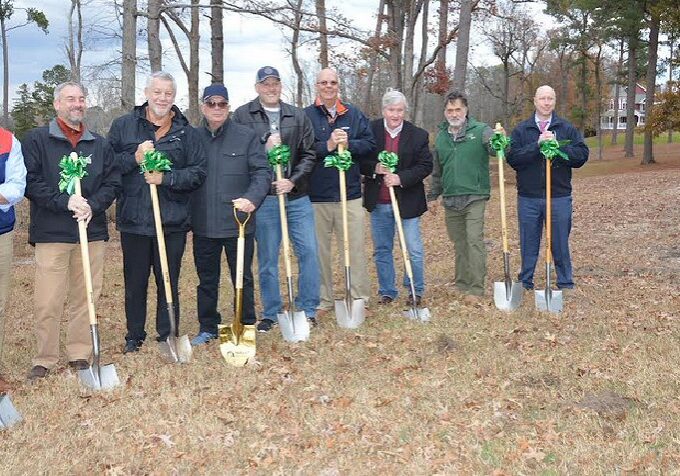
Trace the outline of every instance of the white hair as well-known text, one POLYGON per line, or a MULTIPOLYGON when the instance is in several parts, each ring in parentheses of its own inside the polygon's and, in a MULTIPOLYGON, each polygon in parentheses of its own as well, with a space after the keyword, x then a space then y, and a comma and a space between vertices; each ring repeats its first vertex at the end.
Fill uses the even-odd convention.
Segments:
POLYGON ((80 83, 72 81, 67 81, 56 86, 54 90, 53 98, 55 101, 58 100, 61 93, 63 89, 70 86, 79 88, 83 94, 83 96, 87 96, 87 92, 85 88, 80 83))
POLYGON ((383 108, 400 103, 403 103, 406 109, 408 109, 408 103, 406 98, 404 94, 397 90, 392 90, 390 89, 383 95, 382 100, 382 106, 383 108))
POLYGON ((157 79, 159 80, 168 81, 172 83, 173 90, 176 94, 177 90, 177 86, 175 78, 169 73, 165 71, 156 71, 151 74, 147 79, 146 86, 147 89, 151 87, 152 82, 157 79))

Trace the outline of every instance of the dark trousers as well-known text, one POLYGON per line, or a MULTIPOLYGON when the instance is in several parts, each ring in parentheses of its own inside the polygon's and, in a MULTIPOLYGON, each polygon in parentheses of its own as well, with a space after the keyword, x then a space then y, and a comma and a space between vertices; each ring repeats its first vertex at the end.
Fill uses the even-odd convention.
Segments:
MULTIPOLYGON (((534 272, 539 254, 542 234, 544 229, 546 200, 542 198, 531 198, 518 196, 518 215, 522 264, 519 279, 526 289, 534 289, 534 272)), ((551 215, 552 226, 551 230, 552 238, 551 248, 557 277, 557 288, 574 288, 572 267, 568 242, 572 223, 572 196, 552 198, 551 215)))
MULTIPOLYGON (((121 244, 123 255, 125 291, 125 307, 127 326, 126 340, 144 341, 146 337, 145 329, 147 305, 147 292, 150 270, 153 268, 157 291, 156 316, 156 329, 158 334, 157 341, 165 341, 170 333, 170 326, 157 241, 155 237, 121 232, 121 244)), ((165 242, 175 317, 177 330, 179 330, 180 309, 178 287, 182 257, 185 249, 186 241, 186 232, 165 233, 165 242)))
MULTIPOLYGON (((221 316, 217 309, 221 270, 221 254, 224 249, 230 271, 232 283, 236 284, 237 237, 213 239, 194 235, 193 240, 193 247, 194 259, 199 281, 197 288, 197 303, 200 331, 217 334, 217 326, 221 321, 221 316)), ((252 271, 252 263, 254 251, 254 234, 247 234, 245 238, 243 285, 242 320, 243 324, 254 324, 256 320, 254 304, 254 283, 252 271)), ((236 303, 236 292, 234 292, 234 311, 236 303)))

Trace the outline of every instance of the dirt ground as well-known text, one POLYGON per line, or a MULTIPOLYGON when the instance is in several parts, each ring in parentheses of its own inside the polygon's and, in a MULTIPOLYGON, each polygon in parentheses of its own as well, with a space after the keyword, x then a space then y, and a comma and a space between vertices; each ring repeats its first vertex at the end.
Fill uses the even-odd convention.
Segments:
MULTIPOLYGON (((642 167, 621 157, 620 150, 608 151, 608 160, 588 163, 574 178, 574 224, 571 243, 577 288, 565 294, 565 310, 557 316, 536 312, 532 294, 525 293, 521 308, 511 314, 495 310, 490 293, 482 304, 466 305, 453 287, 453 248, 446 236, 442 213, 425 215, 423 225, 426 247, 426 303, 435 318, 425 326, 400 317, 405 294, 390 307, 372 306, 370 319, 357 331, 340 330, 331 318, 324 320, 306 344, 286 344, 278 332, 258 336, 257 362, 244 368, 229 367, 222 361, 217 344, 196 349, 191 365, 165 365, 150 338, 137 355, 123 355, 124 319, 120 244, 115 233, 108 245, 104 291, 98 307, 104 359, 113 362, 124 385, 110 392, 91 393, 83 389, 65 363, 45 380, 34 385, 24 383, 35 345, 32 329, 33 250, 25 244, 26 206, 17 236, 14 281, 7 315, 3 370, 15 386, 10 395, 25 421, 0 434, 0 474, 494 474, 680 474, 680 288, 680 229, 680 151, 677 144, 657 147, 657 165, 642 167)), ((502 275, 497 189, 487 206, 488 290, 502 275)), ((190 251, 185 256, 181 286, 182 332, 195 335, 195 275, 190 251)), ((514 186, 507 190, 513 270, 519 267, 514 186)), ((230 316, 231 283, 225 277, 221 299, 223 316, 230 316)), ((545 282, 541 265, 537 270, 537 287, 545 282)), ((153 315, 155 297, 151 294, 149 315, 153 315)), ((146 329, 154 336, 154 318, 146 329)))

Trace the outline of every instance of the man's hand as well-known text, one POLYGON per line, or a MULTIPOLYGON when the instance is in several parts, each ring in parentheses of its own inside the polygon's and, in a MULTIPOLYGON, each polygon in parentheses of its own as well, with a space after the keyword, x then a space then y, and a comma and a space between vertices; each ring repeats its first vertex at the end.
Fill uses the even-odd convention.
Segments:
POLYGON ((92 217, 92 211, 90 206, 86 199, 81 196, 75 195, 71 195, 68 202, 67 206, 69 210, 73 212, 73 217, 79 221, 84 221, 88 224, 92 217))
POLYGON ((154 151, 155 149, 153 142, 150 139, 139 144, 135 153, 135 159, 138 164, 142 163, 144 159, 144 154, 149 151, 154 151))
POLYGON ((232 200, 234 208, 242 212, 247 213, 251 213, 255 211, 255 206, 250 200, 243 198, 239 198, 232 200))
POLYGON ((163 178, 164 173, 159 171, 154 171, 152 172, 145 172, 144 175, 145 180, 147 184, 161 185, 163 178))
POLYGON ((277 132, 275 133, 270 134, 265 145, 266 150, 267 152, 276 146, 281 144, 281 138, 280 133, 277 132))
POLYGON ((554 133, 551 131, 547 130, 540 134, 540 135, 538 139, 538 144, 540 144, 545 141, 547 140, 554 139, 555 137, 554 133))
POLYGON ((379 162, 378 162, 375 167, 375 174, 382 175, 390 173, 389 169, 387 169, 384 165, 379 162))
POLYGON ((273 182, 274 188, 277 194, 285 194, 290 192, 294 187, 294 185, 292 181, 288 179, 283 179, 273 182))
POLYGON ((401 181, 399 175, 387 172, 384 177, 383 179, 383 183, 388 187, 402 186, 401 185, 401 181))
POLYGON ((348 136, 346 131, 342 129, 334 129, 331 135, 327 142, 327 148, 330 153, 335 150, 339 144, 344 143, 347 147, 348 140, 348 136))

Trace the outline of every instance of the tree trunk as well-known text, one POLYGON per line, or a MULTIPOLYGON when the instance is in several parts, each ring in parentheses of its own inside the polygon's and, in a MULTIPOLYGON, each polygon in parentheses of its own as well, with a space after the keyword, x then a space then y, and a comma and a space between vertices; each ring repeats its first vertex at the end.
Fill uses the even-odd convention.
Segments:
POLYGON ((319 58, 319 62, 322 69, 329 68, 328 44, 328 40, 326 18, 326 11, 325 0, 315 0, 316 13, 319 23, 319 39, 320 43, 319 58))
POLYGON ((636 79, 636 58, 638 42, 637 36, 631 36, 629 39, 628 66, 627 97, 627 116, 625 143, 625 158, 634 158, 634 136, 636 124, 634 115, 635 107, 636 79))
POLYGON ((509 105, 510 97, 509 99, 510 85, 510 63, 509 65, 510 58, 506 58, 508 59, 503 60, 503 71, 504 75, 503 80, 503 98, 502 102, 503 110, 503 123, 506 128, 509 125, 510 121, 509 105))
POLYGON ((81 0, 71 0, 71 5, 68 17, 68 43, 66 47, 67 54, 70 66, 71 81, 81 83, 81 64, 83 48, 82 37, 82 21, 81 0), (76 14, 76 20, 72 17, 76 14))
POLYGON ((415 33, 416 23, 420 12, 420 8, 422 4, 422 0, 413 0, 408 3, 408 11, 406 15, 406 25, 405 34, 403 42, 403 71, 402 73, 404 89, 400 89, 406 96, 409 104, 415 104, 415 80, 413 76, 415 55, 414 53, 415 43, 415 33))
POLYGON ((200 17, 199 0, 191 0, 192 9, 191 10, 191 27, 189 39, 190 56, 189 61, 188 87, 189 99, 189 121, 194 125, 198 125, 200 117, 199 102, 199 55, 200 33, 200 17))
POLYGON ((297 0, 297 4, 295 14, 295 20, 292 38, 291 41, 291 59, 297 80, 296 85, 296 92, 295 103, 297 107, 303 107, 303 98, 304 76, 303 71, 300 65, 298 57, 298 50, 300 31, 299 29, 302 18, 301 12, 303 0, 297 0))
POLYGON ((611 142, 612 145, 616 145, 618 136, 618 118, 620 95, 620 81, 623 69, 624 39, 620 39, 620 46, 619 59, 617 65, 615 83, 614 115, 613 122, 613 126, 611 142))
POLYGON ((390 53, 389 57, 390 73, 390 86, 398 90, 403 91, 402 65, 402 52, 404 24, 404 13, 401 0, 387 0, 386 2, 388 9, 388 19, 390 43, 390 53))
POLYGON ((9 69, 8 50, 6 26, 4 17, 0 15, 0 30, 2 37, 3 70, 3 127, 9 127, 9 69))
POLYGON ((224 52, 224 45, 222 0, 210 0, 211 10, 210 22, 211 34, 211 83, 224 83, 224 66, 223 62, 224 52))
MULTIPOLYGON (((407 113, 407 117, 410 117, 412 121, 418 124, 423 124, 424 101, 425 93, 423 86, 423 78, 421 74, 418 77, 414 77, 413 90, 413 103, 409 104, 410 114, 407 113)), ((425 0, 422 7, 421 36, 421 42, 420 61, 422 61, 427 55, 428 34, 429 2, 425 0)))
POLYGON ((600 44, 595 58, 594 71, 595 76, 597 99, 597 110, 596 133, 598 140, 598 159, 603 160, 603 142, 601 122, 602 118, 602 80, 601 76, 602 60, 602 45, 600 44))
POLYGON ((465 88, 470 36, 470 32, 472 19, 472 0, 461 0, 459 20, 459 25, 458 38, 456 46, 456 59, 453 78, 453 89, 463 92, 465 88))
MULTIPOLYGON (((367 72, 366 85, 366 90, 364 100, 364 106, 369 114, 372 109, 372 89, 374 76, 377 65, 378 53, 376 49, 371 49, 369 55, 369 67, 367 72)), ((377 42, 381 35, 382 25, 384 18, 384 12, 385 0, 380 0, 377 17, 374 37, 376 42, 377 42)))
MULTIPOLYGON (((660 15, 657 9, 653 8, 651 10, 648 53, 648 62, 646 76, 646 83, 645 118, 647 119, 651 117, 653 110, 656 85, 656 72, 658 53, 658 42, 660 23, 660 15)), ((645 126, 644 139, 644 145, 642 163, 643 165, 648 164, 655 163, 653 152, 653 135, 651 129, 645 126)))
POLYGON ((137 0, 124 0, 123 7, 123 28, 122 51, 121 82, 121 105, 124 110, 129 110, 133 108, 135 104, 136 70, 136 46, 137 0))
MULTIPOLYGON (((669 61, 669 89, 673 79, 673 53, 675 38, 673 31, 669 35, 669 48, 670 52, 669 61)), ((667 142, 672 144, 673 140, 673 128, 669 128, 668 133, 668 138, 667 142)))
POLYGON ((148 0, 147 9, 148 18, 147 16, 148 53, 151 71, 154 72, 162 70, 162 48, 160 40, 160 0, 148 0))

